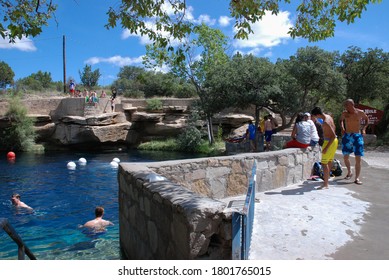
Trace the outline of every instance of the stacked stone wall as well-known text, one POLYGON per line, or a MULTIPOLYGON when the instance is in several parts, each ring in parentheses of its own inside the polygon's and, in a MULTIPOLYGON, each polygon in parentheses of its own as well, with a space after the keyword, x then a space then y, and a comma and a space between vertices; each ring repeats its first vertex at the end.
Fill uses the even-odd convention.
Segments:
POLYGON ((134 259, 227 259, 231 258, 231 213, 232 209, 227 207, 229 202, 238 196, 244 196, 247 191, 248 182, 254 160, 257 160, 257 191, 261 192, 272 189, 300 182, 309 177, 313 163, 319 159, 320 153, 318 148, 314 149, 291 149, 266 153, 256 153, 222 157, 146 163, 121 163, 119 171, 120 243, 125 258, 134 259))

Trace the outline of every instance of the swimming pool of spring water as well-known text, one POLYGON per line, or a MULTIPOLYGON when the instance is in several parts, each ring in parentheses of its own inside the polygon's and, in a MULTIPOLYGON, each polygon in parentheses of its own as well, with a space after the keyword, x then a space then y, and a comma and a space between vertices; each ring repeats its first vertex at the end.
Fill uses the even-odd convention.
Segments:
MULTIPOLYGON (((194 156, 176 153, 129 151, 131 152, 105 153, 48 153, 40 155, 22 154, 16 156, 15 162, 10 162, 4 155, 0 160, 0 218, 6 218, 38 260, 54 260, 58 259, 67 260, 97 260, 120 259, 118 197, 117 169, 109 164, 115 158, 119 158, 121 162, 144 162, 188 158, 194 156), (80 228, 85 222, 94 218, 94 210, 96 206, 102 206, 105 210, 104 218, 111 221, 115 224, 107 228, 106 232, 96 235, 91 234, 80 228), (22 201, 32 207, 33 211, 17 209, 11 204, 10 198, 13 193, 19 193, 22 201), (71 161, 76 162, 75 170, 68 169, 66 164, 71 161), (87 160, 86 165, 80 165, 78 161, 81 157, 87 160)), ((4 230, 0 230, 0 260, 17 259, 18 247, 4 230)))

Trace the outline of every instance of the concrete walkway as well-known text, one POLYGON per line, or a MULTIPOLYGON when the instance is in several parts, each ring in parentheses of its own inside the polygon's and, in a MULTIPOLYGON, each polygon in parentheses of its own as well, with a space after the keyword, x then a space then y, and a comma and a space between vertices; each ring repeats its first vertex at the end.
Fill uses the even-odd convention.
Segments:
MULTIPOLYGON (((343 179, 347 173, 343 167, 343 176, 334 178, 330 183, 330 188, 325 190, 315 190, 322 183, 308 180, 300 184, 256 194, 260 201, 256 206, 254 227, 250 255, 250 259, 279 260, 291 260, 304 259, 309 260, 340 259, 358 260, 389 259, 389 196, 389 152, 366 152, 364 159, 361 178, 363 186, 353 184, 354 179, 348 180, 343 179)), ((337 152, 337 158, 342 159, 341 153, 337 152)))

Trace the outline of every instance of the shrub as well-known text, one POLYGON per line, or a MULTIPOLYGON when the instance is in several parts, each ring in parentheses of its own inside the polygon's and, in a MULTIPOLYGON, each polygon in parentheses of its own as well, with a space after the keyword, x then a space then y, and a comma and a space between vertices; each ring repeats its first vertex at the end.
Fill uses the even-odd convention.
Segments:
POLYGON ((8 111, 6 115, 9 119, 10 125, 3 130, 0 139, 0 144, 2 148, 6 150, 23 151, 29 151, 34 147, 35 143, 36 134, 34 128, 34 119, 27 117, 27 110, 21 103, 19 98, 15 97, 9 100, 9 106, 10 104, 8 111))
POLYGON ((196 127, 192 126, 188 126, 178 137, 177 142, 178 140, 178 145, 181 151, 190 152, 197 152, 201 142, 201 133, 196 127))
POLYGON ((163 104, 161 100, 159 99, 154 98, 152 99, 147 99, 146 102, 147 104, 146 109, 150 111, 159 110, 161 110, 163 108, 163 104))

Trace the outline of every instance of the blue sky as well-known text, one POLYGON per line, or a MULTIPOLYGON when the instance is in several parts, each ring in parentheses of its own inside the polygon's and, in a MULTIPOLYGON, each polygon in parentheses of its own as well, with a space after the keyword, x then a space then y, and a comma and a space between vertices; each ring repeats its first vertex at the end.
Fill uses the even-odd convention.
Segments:
MULTIPOLYGON (((102 75, 99 81, 99 85, 110 85, 116 78, 120 68, 127 65, 142 66, 142 57, 145 53, 145 45, 149 40, 143 37, 132 35, 120 27, 108 30, 104 26, 107 21, 106 13, 110 5, 116 4, 120 1, 73 0, 55 1, 59 7, 55 15, 56 20, 51 20, 49 26, 44 28, 42 34, 34 38, 24 38, 13 45, 0 38, 0 61, 5 61, 15 71, 15 80, 28 76, 39 71, 50 72, 54 81, 63 81, 63 36, 66 36, 66 70, 67 78, 73 77, 76 82, 80 81, 79 73, 87 63, 92 66, 92 70, 99 69, 102 75)), ((335 33, 335 37, 315 43, 309 43, 304 38, 292 39, 287 35, 288 27, 294 23, 295 14, 292 5, 285 5, 278 16, 266 16, 263 21, 252 26, 256 34, 250 35, 249 40, 234 40, 234 21, 229 17, 228 0, 188 0, 188 17, 197 23, 202 21, 215 28, 221 29, 230 39, 230 52, 252 53, 260 57, 269 57, 270 61, 275 61, 279 58, 287 58, 296 53, 298 48, 315 45, 329 51, 344 51, 350 46, 356 46, 365 51, 369 48, 379 48, 389 52, 389 33, 387 29, 389 22, 387 15, 389 11, 389 1, 384 1, 380 4, 369 4, 361 19, 357 19, 355 23, 350 25, 338 23, 335 33)))

